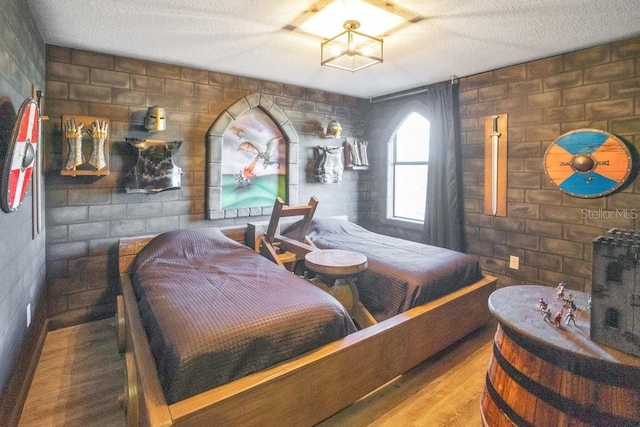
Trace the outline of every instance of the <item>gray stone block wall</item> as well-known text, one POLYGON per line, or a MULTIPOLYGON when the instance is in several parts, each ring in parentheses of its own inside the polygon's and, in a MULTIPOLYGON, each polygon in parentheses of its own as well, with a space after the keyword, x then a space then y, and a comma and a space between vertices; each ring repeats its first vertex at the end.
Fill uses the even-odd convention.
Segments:
POLYGON ((564 279, 572 289, 587 291, 591 289, 592 240, 611 228, 638 229, 638 219, 634 212, 640 213, 640 185, 636 179, 621 191, 598 199, 581 199, 561 193, 544 173, 543 160, 545 150, 558 137, 568 131, 584 128, 598 129, 614 133, 637 149, 640 137, 640 38, 634 38, 485 73, 460 79, 460 108, 464 162, 464 191, 468 252, 479 255, 484 272, 497 276, 501 286, 523 283, 534 283, 554 286, 564 279), (484 177, 484 117, 489 114, 508 114, 508 213, 506 219, 483 215, 484 177), (520 270, 509 269, 509 255, 520 256, 520 270), (502 233, 506 234, 506 243, 501 240, 502 233))
MULTIPOLYGON (((41 303, 45 287, 45 232, 43 227, 39 235, 32 236, 32 213, 33 189, 31 185, 23 202, 16 211, 10 213, 0 212, 0 397, 0 402, 5 399, 4 393, 24 345, 30 337, 38 333, 42 323, 36 324, 36 314, 46 312, 45 303, 41 303), (27 304, 31 304, 31 326, 27 328, 27 304)), ((23 101, 32 96, 32 85, 44 90, 45 47, 30 11, 26 0, 7 0, 0 3, 0 102, 10 104, 15 115, 23 101)), ((14 396, 6 396, 6 402, 14 401, 14 396)), ((13 121, 1 125, 13 126, 13 121)), ((5 148, 8 141, 0 141, 5 148)))
POLYGON ((47 221, 52 227, 48 234, 47 263, 50 325, 55 328, 113 314, 117 287, 116 247, 118 238, 156 233, 179 228, 240 224, 269 217, 256 217, 257 210, 227 211, 217 219, 205 220, 206 149, 205 134, 220 114, 240 99, 253 93, 268 95, 290 120, 301 141, 296 149, 291 154, 297 157, 298 202, 305 203, 314 194, 320 201, 316 215, 348 215, 353 221, 363 221, 369 209, 368 171, 345 171, 343 181, 337 184, 319 184, 312 179, 316 145, 336 145, 343 141, 320 138, 329 120, 338 119, 343 127, 342 137, 360 137, 364 136, 369 101, 319 90, 201 70, 55 46, 47 46, 46 67, 46 112, 51 118, 45 129, 47 175, 46 180, 47 221), (102 178, 60 176, 62 148, 61 118, 63 114, 107 117, 111 120, 110 141, 110 175, 102 178), (182 189, 150 195, 124 193, 124 178, 136 160, 136 153, 125 141, 125 137, 184 140, 174 159, 183 170, 182 189), (147 133, 143 126, 147 108, 153 105, 164 107, 167 113, 167 131, 158 133, 147 133))
MULTIPOLYGON (((640 185, 636 179, 619 192, 597 199, 581 199, 564 194, 547 178, 542 161, 547 147, 562 134, 572 130, 585 128, 598 129, 616 134, 637 150, 640 140, 640 38, 634 38, 492 71, 459 79, 460 134, 464 188, 463 197, 467 251, 478 256, 484 272, 498 277, 500 286, 524 283, 532 283, 556 286, 562 280, 567 281, 570 288, 588 291, 591 287, 591 241, 611 228, 637 229, 640 212, 640 185), (484 118, 493 114, 508 114, 508 164, 507 217, 484 215, 484 118), (512 255, 520 258, 520 269, 509 269, 509 259, 512 255)), ((422 234, 411 229, 386 224, 380 220, 381 208, 385 202, 387 143, 376 139, 385 132, 386 119, 411 98, 404 98, 389 103, 373 104, 371 112, 378 118, 367 123, 367 133, 374 144, 370 146, 372 160, 367 227, 381 233, 419 241, 422 234)))

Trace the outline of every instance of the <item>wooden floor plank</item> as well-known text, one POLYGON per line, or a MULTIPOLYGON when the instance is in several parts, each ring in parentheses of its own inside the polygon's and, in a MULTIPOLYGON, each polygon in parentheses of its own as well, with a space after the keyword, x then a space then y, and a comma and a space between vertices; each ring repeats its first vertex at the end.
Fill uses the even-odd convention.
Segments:
POLYGON ((491 349, 491 343, 496 327, 495 322, 490 323, 463 340, 424 362, 401 377, 319 424, 320 427, 341 426, 414 426, 462 425, 466 426, 481 425, 479 405, 491 349))
POLYGON ((117 399, 123 388, 124 378, 123 357, 118 353, 113 318, 53 331, 48 333, 28 395, 19 425, 27 427, 66 426, 93 426, 120 427, 125 425, 124 413, 117 399))
MULTIPOLYGON (((118 353, 113 318, 54 331, 48 333, 23 412, 20 427, 78 426, 123 427, 125 423, 124 413, 117 400, 124 383, 124 363, 122 355, 118 353)), ((440 426, 457 427, 478 426, 482 425, 479 406, 496 326, 495 321, 490 323, 463 340, 424 362, 412 370, 319 424, 320 427, 341 426, 440 426)))

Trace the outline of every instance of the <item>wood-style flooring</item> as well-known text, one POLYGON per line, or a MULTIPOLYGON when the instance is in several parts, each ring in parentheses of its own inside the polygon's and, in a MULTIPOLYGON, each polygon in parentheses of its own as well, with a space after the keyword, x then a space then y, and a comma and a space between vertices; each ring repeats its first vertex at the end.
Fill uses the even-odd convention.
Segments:
POLYGON ((48 333, 22 413, 19 426, 30 427, 69 426, 94 426, 98 427, 125 426, 124 412, 118 401, 118 395, 124 390, 124 360, 122 355, 118 353, 114 318, 52 331, 48 333))
MULTIPOLYGON (((124 364, 122 355, 118 353, 113 318, 49 332, 37 368, 20 421, 20 426, 81 426, 120 427, 125 425, 124 413, 118 401, 124 383, 124 364)), ((479 407, 496 324, 491 322, 463 340, 424 362, 412 370, 321 423, 321 427, 338 426, 432 426, 465 427, 482 425, 479 407)))

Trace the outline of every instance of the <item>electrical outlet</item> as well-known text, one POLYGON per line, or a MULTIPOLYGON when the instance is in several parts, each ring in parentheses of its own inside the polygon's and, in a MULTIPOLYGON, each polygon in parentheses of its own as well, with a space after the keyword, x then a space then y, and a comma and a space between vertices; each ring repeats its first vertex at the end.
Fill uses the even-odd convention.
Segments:
POLYGON ((516 270, 520 269, 519 268, 519 257, 515 256, 510 256, 509 267, 510 268, 516 270))
POLYGON ((32 304, 28 303, 27 308, 27 327, 29 327, 31 323, 31 305, 32 304))

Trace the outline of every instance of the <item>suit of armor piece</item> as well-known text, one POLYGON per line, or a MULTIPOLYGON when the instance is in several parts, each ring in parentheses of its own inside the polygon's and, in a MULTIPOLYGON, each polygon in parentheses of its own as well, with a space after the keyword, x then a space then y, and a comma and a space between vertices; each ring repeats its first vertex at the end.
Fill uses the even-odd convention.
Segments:
POLYGON ((322 183, 335 183, 341 181, 344 168, 342 157, 343 153, 343 147, 327 146, 317 146, 319 158, 314 167, 314 176, 316 180, 322 183))
POLYGON ((347 141, 347 145, 349 149, 350 158, 353 166, 369 166, 367 151, 368 141, 347 141))
POLYGON ((334 120, 333 120, 329 122, 325 136, 327 138, 339 138, 342 129, 341 125, 338 121, 334 120))
POLYGON ((87 134, 91 135, 92 143, 92 150, 89 162, 96 170, 100 170, 106 167, 105 146, 105 142, 108 132, 108 124, 103 121, 101 125, 97 119, 92 125, 92 129, 87 129, 87 134))
POLYGON ((129 193, 154 193, 170 189, 177 189, 181 187, 181 168, 177 166, 173 163, 172 155, 181 145, 183 141, 145 140, 141 140, 134 138, 125 138, 134 147, 138 149, 138 160, 136 164, 128 174, 126 190, 129 193))
POLYGON ((145 119, 145 129, 152 131, 162 131, 166 130, 166 116, 165 109, 157 106, 153 106, 148 108, 145 119))
POLYGON ((82 152, 82 132, 83 124, 76 125, 75 120, 72 118, 66 122, 64 132, 69 145, 69 152, 63 169, 70 170, 84 163, 82 152))

